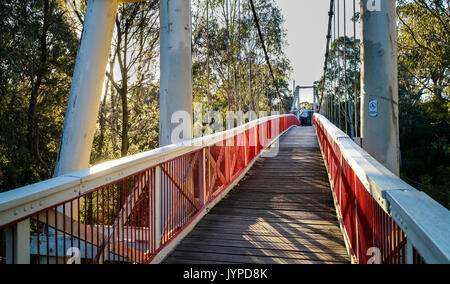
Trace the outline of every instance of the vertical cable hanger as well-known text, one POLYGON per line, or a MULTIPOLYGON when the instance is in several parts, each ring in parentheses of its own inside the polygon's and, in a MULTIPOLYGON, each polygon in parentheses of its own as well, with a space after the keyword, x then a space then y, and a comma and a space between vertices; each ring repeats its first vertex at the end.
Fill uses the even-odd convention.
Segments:
MULTIPOLYGON (((328 85, 328 118, 330 121, 332 117, 333 107, 333 97, 332 84, 332 80, 329 80, 328 85)), ((332 63, 331 61, 330 63, 331 57, 329 57, 327 70, 328 76, 332 76, 332 63)), ((331 40, 330 42, 329 49, 331 49, 331 40)))
POLYGON ((344 9, 343 13, 344 35, 343 45, 344 51, 343 55, 344 65, 344 88, 345 110, 345 131, 348 136, 349 132, 348 125, 349 123, 349 106, 348 102, 349 98, 348 93, 347 70, 347 51, 346 47, 347 39, 347 22, 346 14, 347 16, 346 9, 346 0, 343 0, 343 9, 344 9))
POLYGON ((357 71, 357 50, 356 29, 356 0, 353 0, 353 27, 354 47, 354 113, 355 111, 354 126, 355 130, 354 131, 355 137, 359 137, 358 126, 358 104, 357 83, 357 79, 356 75, 357 71))
POLYGON ((207 95, 208 107, 209 109, 211 104, 210 87, 210 61, 209 63, 210 55, 210 43, 209 24, 209 0, 206 0, 206 12, 207 16, 206 18, 206 22, 207 46, 207 95))
MULTIPOLYGON (((333 109, 333 97, 332 84, 332 80, 329 80, 328 85, 328 108, 328 119, 330 119, 331 121, 333 109)), ((332 57, 329 57, 327 70, 328 76, 332 76, 332 62, 330 62, 332 57)), ((332 43, 330 42, 329 49, 331 50, 332 43)))
MULTIPOLYGON (((333 60, 334 62, 333 47, 333 41, 331 41, 332 36, 331 38, 330 36, 330 41, 329 46, 330 54, 328 60, 328 68, 327 66, 328 71, 328 75, 330 79, 328 83, 328 118, 331 122, 333 120, 333 116, 335 111, 334 94, 334 69, 333 64, 334 66, 333 60)), ((334 29, 331 30, 330 34, 331 37, 331 33, 334 29)))
POLYGON ((258 16, 256 12, 255 6, 253 2, 253 0, 250 0, 250 5, 253 13, 254 21, 258 31, 258 33, 264 53, 266 61, 267 66, 268 65, 270 73, 271 76, 278 96, 284 109, 288 113, 290 112, 286 105, 285 104, 280 92, 279 87, 276 81, 270 61, 265 43, 263 35, 261 29, 258 16))
POLYGON ((238 73, 239 80, 238 84, 239 90, 239 100, 238 107, 241 112, 242 108, 242 97, 241 82, 240 78, 241 64, 241 0, 238 0, 239 9, 238 16, 239 17, 238 20, 238 69, 239 75, 238 73))
POLYGON ((341 122, 342 118, 341 109, 341 62, 340 41, 340 1, 338 0, 337 3, 337 27, 338 33, 337 38, 338 36, 337 53, 337 58, 338 64, 337 62, 338 68, 337 67, 338 77, 338 90, 337 94, 338 112, 338 124, 339 122, 338 128, 341 128, 342 124, 341 122))
POLYGON ((323 103, 324 93, 325 83, 328 64, 327 64, 330 52, 329 47, 329 45, 331 38, 332 22, 334 14, 334 6, 335 0, 330 0, 330 8, 328 13, 329 17, 328 27, 327 40, 325 58, 324 66, 323 79, 321 89, 321 94, 318 111, 319 112, 321 111, 323 103))
MULTIPOLYGON (((251 108, 254 108, 252 96, 252 72, 251 43, 252 33, 251 29, 251 25, 249 23, 248 28, 248 36, 249 40, 248 41, 248 52, 247 56, 248 72, 248 90, 249 88, 248 97, 248 103, 249 109, 254 110, 251 108)), ((250 19, 250 15, 251 11, 250 6, 250 2, 248 6, 247 15, 248 19, 250 19)))
POLYGON ((336 25, 336 16, 334 17, 333 38, 334 47, 333 50, 333 77, 334 75, 333 82, 333 110, 333 123, 336 124, 337 122, 337 107, 336 92, 338 84, 337 83, 338 76, 337 75, 337 41, 336 30, 337 32, 336 25))

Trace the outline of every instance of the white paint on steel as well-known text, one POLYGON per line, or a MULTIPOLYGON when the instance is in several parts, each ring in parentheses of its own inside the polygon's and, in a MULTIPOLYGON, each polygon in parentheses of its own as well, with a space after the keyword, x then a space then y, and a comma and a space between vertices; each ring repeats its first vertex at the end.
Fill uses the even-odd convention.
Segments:
POLYGON ((88 167, 95 130, 108 57, 110 52, 110 48, 118 4, 118 0, 90 0, 87 5, 84 25, 80 48, 79 47, 73 78, 66 115, 61 143, 57 162, 55 170, 55 176, 59 176, 88 167))
POLYGON ((392 217, 407 235, 409 241, 411 242, 428 264, 450 264, 450 212, 423 192, 413 191, 391 191, 387 193, 387 199, 390 205, 390 212, 392 217))
POLYGON ((363 148, 392 172, 399 177, 400 167, 398 93, 396 19, 396 1, 380 1, 381 10, 368 11, 370 5, 366 5, 373 0, 361 0, 362 24, 361 73, 361 135, 363 148), (377 115, 371 114, 368 106, 371 101, 378 101, 377 115))
POLYGON ((319 114, 315 114, 314 119, 319 120, 324 127, 329 136, 339 147, 344 158, 352 168, 364 186, 368 190, 383 209, 387 212, 388 210, 388 205, 386 202, 386 192, 390 190, 400 190, 417 191, 414 188, 399 178, 383 165, 355 143, 352 139, 323 116, 319 114))
POLYGON ((15 225, 5 229, 6 258, 7 264, 30 264, 30 219, 27 219, 20 222, 15 225))
MULTIPOLYGON (((164 146, 172 144, 171 139, 172 132, 178 126, 172 122, 173 114, 180 111, 188 112, 191 120, 188 123, 192 124, 193 105, 192 100, 192 69, 191 46, 191 0, 161 0, 160 3, 160 75, 160 129, 159 134, 160 138, 160 146, 164 146)), ((184 140, 190 140, 192 137, 192 129, 190 133, 184 133, 184 140)))

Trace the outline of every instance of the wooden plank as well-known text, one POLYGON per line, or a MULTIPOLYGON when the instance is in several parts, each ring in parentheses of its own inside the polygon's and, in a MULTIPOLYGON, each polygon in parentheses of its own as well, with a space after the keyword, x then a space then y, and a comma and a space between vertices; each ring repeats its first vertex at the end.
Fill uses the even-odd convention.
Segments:
MULTIPOLYGON (((180 251, 176 250, 172 255, 174 257, 180 257, 192 259, 194 263, 195 260, 208 261, 212 261, 220 263, 227 263, 231 262, 241 264, 338 264, 343 263, 338 261, 324 261, 308 259, 293 259, 277 257, 256 256, 242 255, 220 254, 209 253, 191 252, 180 251)), ((171 261, 169 257, 168 261, 171 261)))
POLYGON ((189 245, 196 247, 207 246, 232 247, 246 248, 263 249, 279 250, 295 252, 327 253, 329 253, 331 249, 335 255, 347 255, 347 251, 338 244, 330 242, 326 240, 308 240, 302 239, 297 242, 293 240, 290 242, 271 242, 267 240, 262 241, 256 238, 255 239, 241 240, 221 240, 219 243, 218 239, 209 239, 187 238, 183 243, 183 248, 185 248, 189 245))
POLYGON ((209 238, 230 239, 238 239, 258 237, 265 240, 265 237, 270 237, 279 238, 285 240, 297 239, 302 238, 306 239, 329 240, 336 242, 342 241, 342 236, 333 232, 326 233, 323 231, 319 232, 310 230, 311 231, 302 231, 298 233, 294 233, 288 234, 284 233, 274 230, 271 231, 267 230, 254 230, 238 231, 225 228, 218 228, 216 229, 212 228, 209 230, 205 228, 199 227, 192 232, 190 236, 195 237, 207 239, 209 238))
POLYGON ((272 224, 303 224, 308 225, 306 224, 325 225, 331 225, 335 226, 335 220, 313 220, 303 219, 301 220, 293 218, 280 218, 275 216, 271 217, 262 218, 257 216, 242 216, 220 215, 209 213, 202 221, 212 220, 221 222, 225 223, 226 222, 240 223, 241 222, 258 222, 263 221, 272 224))
POLYGON ((277 194, 281 195, 294 194, 302 193, 303 194, 314 194, 318 195, 326 193, 322 191, 322 188, 317 187, 301 188, 297 186, 293 185, 283 185, 283 190, 279 190, 277 191, 272 188, 264 187, 254 187, 240 186, 240 187, 245 189, 247 191, 246 192, 243 196, 255 194, 255 195, 260 194, 277 194))
POLYGON ((289 236, 293 237, 295 236, 299 237, 304 236, 306 237, 310 235, 322 235, 326 237, 336 237, 340 238, 340 232, 336 230, 332 227, 317 228, 294 228, 279 226, 270 227, 258 226, 257 225, 248 227, 241 226, 243 227, 229 225, 227 226, 215 226, 207 225, 203 226, 199 225, 197 231, 208 237, 208 232, 212 234, 221 232, 231 234, 262 234, 278 236, 283 237, 289 236))
POLYGON ((224 208, 228 207, 246 209, 257 209, 264 210, 262 209, 276 210, 299 211, 312 211, 317 212, 321 211, 328 212, 332 211, 329 205, 324 202, 320 203, 315 202, 305 203, 293 203, 269 202, 265 203, 260 201, 261 202, 253 202, 249 203, 248 201, 239 201, 227 200, 222 203, 220 207, 224 208))
POLYGON ((294 251, 275 249, 251 248, 228 246, 210 245, 212 246, 204 245, 198 246, 197 244, 193 245, 189 244, 184 244, 177 250, 181 252, 212 253, 245 256, 270 257, 283 258, 306 260, 326 261, 335 262, 346 262, 346 255, 330 253, 330 249, 321 252, 301 251, 294 251))
POLYGON ((208 221, 203 221, 198 225, 198 229, 203 227, 208 228, 234 228, 238 230, 244 230, 257 229, 261 230, 265 229, 269 230, 284 230, 304 232, 325 232, 329 233, 332 232, 336 232, 340 233, 340 230, 333 224, 309 224, 293 223, 289 224, 283 223, 272 223, 261 221, 256 223, 254 222, 243 221, 237 222, 230 222, 212 221, 206 220, 208 221))
POLYGON ((258 242, 262 246, 266 244, 279 243, 286 244, 290 244, 301 245, 308 242, 313 241, 319 244, 323 243, 332 246, 334 241, 336 249, 341 249, 346 250, 344 247, 340 246, 342 239, 339 235, 335 238, 321 234, 304 234, 301 236, 296 236, 266 235, 255 233, 256 234, 246 233, 236 234, 216 233, 212 233, 208 234, 205 232, 199 232, 196 230, 185 240, 189 240, 201 242, 214 242, 219 245, 221 243, 225 241, 229 241, 238 243, 241 241, 249 241, 258 242))
POLYGON ((329 240, 335 242, 342 242, 342 236, 338 234, 327 234, 324 232, 306 232, 294 233, 288 234, 276 231, 260 230, 251 230, 239 231, 231 229, 224 228, 216 229, 205 229, 198 226, 195 231, 191 233, 193 237, 194 236, 201 237, 205 239, 209 238, 211 236, 221 235, 229 237, 229 235, 235 235, 248 238, 267 237, 274 237, 286 239, 290 238, 293 239, 304 239, 311 240, 320 239, 329 240))
POLYGON ((264 203, 268 202, 276 204, 280 203, 281 204, 293 204, 310 202, 313 204, 322 204, 322 202, 328 202, 326 201, 333 202, 329 198, 329 196, 325 194, 301 194, 303 195, 295 194, 286 194, 282 195, 271 193, 263 194, 265 193, 257 193, 253 194, 242 194, 241 197, 231 196, 223 201, 238 202, 246 202, 248 203, 253 202, 257 204, 260 203, 264 203))
POLYGON ((186 259, 182 257, 174 257, 176 256, 172 257, 165 262, 165 264, 176 264, 181 265, 179 264, 199 265, 207 265, 214 264, 212 265, 227 264, 240 264, 236 262, 233 262, 217 261, 198 259, 191 259, 193 258, 186 259))
POLYGON ((288 217, 300 219, 304 218, 307 219, 320 219, 331 220, 337 217, 330 209, 330 212, 325 212, 321 211, 315 212, 303 211, 281 210, 259 209, 253 209, 231 208, 226 208, 218 207, 214 208, 212 212, 216 214, 230 215, 245 216, 258 216, 263 218, 273 216, 284 217, 288 217))

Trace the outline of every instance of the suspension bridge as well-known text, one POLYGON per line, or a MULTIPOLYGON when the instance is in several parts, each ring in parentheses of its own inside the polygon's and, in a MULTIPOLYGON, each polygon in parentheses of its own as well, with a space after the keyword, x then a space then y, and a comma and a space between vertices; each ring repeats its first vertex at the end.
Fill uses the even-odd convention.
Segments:
MULTIPOLYGON (((0 263, 101 263, 168 263, 210 264, 219 263, 295 263, 390 263, 397 264, 450 263, 450 212, 424 193, 413 188, 398 177, 398 114, 396 96, 395 21, 395 1, 381 1, 379 7, 371 1, 362 1, 362 79, 360 124, 361 134, 358 138, 358 115, 352 120, 348 88, 341 92, 331 88, 340 82, 327 80, 327 75, 339 72, 330 62, 333 27, 340 27, 336 12, 346 2, 331 0, 323 82, 315 93, 313 126, 302 126, 295 114, 275 115, 256 119, 226 131, 195 139, 186 139, 177 144, 171 144, 168 139, 176 126, 170 124, 173 113, 182 110, 192 114, 190 47, 190 0, 161 0, 161 148, 88 168, 89 158, 101 91, 118 2, 107 0, 90 0, 86 11, 84 31, 74 75, 56 174, 52 179, 0 194, 0 263)), ((250 0, 263 49, 265 48, 255 6, 250 0)), ((292 113, 298 113, 298 100, 294 99, 292 113)))

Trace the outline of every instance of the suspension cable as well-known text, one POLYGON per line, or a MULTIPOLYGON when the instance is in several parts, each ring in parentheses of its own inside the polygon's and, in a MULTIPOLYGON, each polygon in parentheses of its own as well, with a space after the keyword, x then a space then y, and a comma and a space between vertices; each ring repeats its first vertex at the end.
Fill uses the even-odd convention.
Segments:
POLYGON ((358 128, 358 105, 357 84, 357 79, 356 75, 357 71, 357 52, 356 31, 356 0, 353 0, 353 27, 354 47, 354 104, 355 118, 354 124, 355 132, 355 137, 359 137, 358 128))
POLYGON ((346 9, 346 0, 343 0, 343 6, 344 10, 343 15, 344 19, 343 24, 344 22, 344 43, 343 41, 344 47, 343 59, 344 61, 344 87, 345 107, 345 114, 346 112, 345 119, 345 131, 347 135, 349 134, 348 123, 352 121, 348 121, 349 113, 349 106, 348 102, 349 98, 348 93, 347 70, 347 45, 346 47, 347 41, 347 22, 346 14, 347 16, 346 9))
MULTIPOLYGON (((239 0, 238 3, 239 7, 238 16, 238 66, 237 71, 238 69, 238 77, 240 77, 241 69, 241 43, 242 39, 241 30, 241 0, 239 0)), ((241 80, 238 81, 239 97, 239 99, 238 108, 240 112, 243 108, 242 107, 242 95, 241 84, 241 80)))
POLYGON ((318 112, 320 112, 322 108, 324 93, 325 83, 328 66, 329 50, 330 52, 329 47, 331 39, 332 22, 334 14, 334 0, 330 0, 329 19, 328 27, 327 40, 325 57, 323 79, 321 89, 321 95, 320 99, 318 112))
POLYGON ((266 62, 269 68, 269 71, 271 76, 278 96, 283 106, 287 113, 291 112, 290 111, 286 106, 282 97, 277 83, 275 78, 266 47, 263 35, 260 27, 259 20, 255 7, 253 0, 250 0, 250 3, 253 14, 255 24, 257 28, 262 47, 265 55, 266 62))
MULTIPOLYGON (((333 72, 333 82, 332 87, 333 85, 332 100, 332 106, 331 104, 332 110, 332 115, 331 117, 334 124, 336 124, 336 117, 337 113, 336 102, 336 95, 337 83, 336 79, 338 78, 337 75, 337 70, 336 65, 337 67, 336 52, 336 18, 334 15, 333 20, 333 41, 332 56, 333 60, 332 64, 333 72)), ((334 6, 335 8, 335 3, 334 6)))
POLYGON ((337 62, 338 68, 337 66, 338 82, 338 90, 337 94, 338 106, 337 104, 338 112, 338 124, 339 122, 338 128, 341 128, 342 122, 342 114, 341 93, 342 86, 341 81, 341 60, 340 43, 340 39, 341 35, 340 30, 341 25, 340 24, 341 20, 340 13, 341 15, 340 8, 340 1, 338 0, 337 3, 337 28, 338 32, 337 37, 337 48, 338 46, 337 53, 337 62))
POLYGON ((344 129, 347 134, 353 132, 354 137, 358 137, 358 113, 357 108, 358 104, 357 85, 357 61, 356 20, 356 0, 353 0, 353 35, 354 41, 353 45, 354 51, 353 57, 354 63, 353 69, 354 73, 353 83, 354 95, 353 94, 355 112, 353 118, 350 112, 350 101, 351 97, 348 89, 350 77, 347 74, 348 59, 347 44, 347 25, 346 20, 347 14, 347 10, 346 0, 343 1, 343 37, 341 40, 341 8, 340 1, 330 0, 330 13, 329 32, 327 38, 327 51, 325 57, 325 64, 322 85, 322 92, 320 100, 320 105, 319 112, 322 108, 327 108, 327 112, 340 129, 343 121, 345 124, 344 129), (335 69, 330 75, 332 78, 332 84, 327 86, 326 82, 329 67, 335 69), (325 88, 328 86, 335 90, 326 96, 330 99, 325 99, 325 88), (334 45, 330 45, 328 41, 332 29, 334 45), (333 53, 333 60, 329 65, 330 50, 332 49, 333 53), (345 98, 342 104, 341 95, 345 98), (341 45, 343 49, 341 52, 341 45))
POLYGON ((211 106, 210 86, 210 43, 209 24, 209 0, 206 0, 206 13, 207 15, 206 20, 207 40, 207 94, 208 108, 212 107, 211 106))

